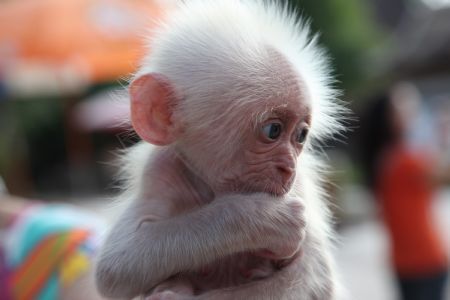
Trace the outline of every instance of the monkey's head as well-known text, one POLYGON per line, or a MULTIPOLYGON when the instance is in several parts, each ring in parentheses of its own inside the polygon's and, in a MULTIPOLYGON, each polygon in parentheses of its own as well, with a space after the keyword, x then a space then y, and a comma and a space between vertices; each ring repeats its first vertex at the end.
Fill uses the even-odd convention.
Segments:
POLYGON ((341 109, 332 100, 336 94, 329 84, 328 66, 323 54, 309 37, 309 31, 288 11, 273 4, 257 5, 250 1, 226 0, 210 1, 189 1, 163 25, 152 42, 152 52, 147 58, 130 86, 132 124, 140 137, 153 144, 174 147, 187 164, 217 192, 267 192, 280 195, 289 191, 294 180, 302 151, 311 151, 311 140, 316 140, 328 135, 341 125, 335 120, 341 109))

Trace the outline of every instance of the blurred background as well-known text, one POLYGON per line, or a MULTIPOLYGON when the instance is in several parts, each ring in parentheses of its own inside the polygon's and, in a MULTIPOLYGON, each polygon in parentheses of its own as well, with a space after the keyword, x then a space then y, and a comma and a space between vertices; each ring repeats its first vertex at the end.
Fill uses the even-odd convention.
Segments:
MULTIPOLYGON (((346 136, 330 142, 326 150, 332 169, 329 188, 340 241, 336 250, 344 283, 352 299, 398 299, 399 291, 396 282, 396 272, 405 264, 396 258, 403 245, 399 222, 414 223, 416 219, 406 217, 424 210, 423 226, 433 228, 432 240, 438 242, 429 247, 450 253, 450 114, 450 0, 345 0, 321 1, 291 0, 291 4, 304 16, 310 17, 313 29, 319 32, 321 43, 329 50, 343 99, 354 113, 346 136), (398 179, 417 172, 416 181, 405 182, 398 179), (419 193, 422 206, 411 204, 419 193), (400 204, 391 204, 393 198, 401 198, 400 204), (423 185, 421 192, 407 193, 423 185)), ((127 77, 135 70, 145 49, 143 38, 166 10, 170 10, 172 1, 137 0, 0 0, 0 176, 9 195, 51 202, 69 202, 97 212, 107 218, 112 218, 110 197, 117 193, 114 180, 116 151, 134 144, 138 140, 122 122, 129 112, 117 100, 126 96, 124 89, 127 77)))

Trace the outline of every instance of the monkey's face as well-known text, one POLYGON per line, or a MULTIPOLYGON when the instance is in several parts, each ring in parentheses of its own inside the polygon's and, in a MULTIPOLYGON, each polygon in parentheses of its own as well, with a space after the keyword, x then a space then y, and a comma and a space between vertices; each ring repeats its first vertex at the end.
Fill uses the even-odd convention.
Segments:
POLYGON ((259 120, 253 120, 254 124, 250 128, 252 129, 242 141, 242 149, 236 158, 241 166, 240 171, 236 179, 238 179, 244 187, 252 192, 265 192, 277 195, 281 195, 287 193, 290 189, 295 178, 297 167, 297 159, 302 151, 308 135, 310 122, 309 109, 306 107, 290 104, 274 107, 269 110, 261 114, 259 120))
MULTIPOLYGON (((283 195, 289 191, 294 181, 297 168, 297 159, 304 147, 307 138, 311 120, 309 106, 296 99, 287 101, 273 101, 269 104, 263 105, 265 109, 255 114, 255 109, 247 111, 247 124, 238 123, 243 126, 235 138, 239 141, 227 149, 233 149, 231 155, 225 159, 218 159, 206 169, 211 172, 210 183, 217 192, 263 192, 278 195, 283 195), (249 115, 255 115, 255 118, 248 118, 249 115), (280 102, 285 103, 279 106, 280 102)), ((218 149, 207 148, 216 154, 221 151, 218 149)))

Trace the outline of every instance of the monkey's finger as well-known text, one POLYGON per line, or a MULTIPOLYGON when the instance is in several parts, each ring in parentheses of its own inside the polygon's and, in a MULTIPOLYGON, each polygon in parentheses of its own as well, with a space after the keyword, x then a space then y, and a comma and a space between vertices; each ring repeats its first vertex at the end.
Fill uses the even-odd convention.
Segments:
POLYGON ((299 250, 291 257, 287 259, 285 259, 279 260, 275 262, 275 266, 277 269, 281 269, 284 268, 292 263, 298 259, 300 259, 303 253, 303 251, 301 250, 299 250))

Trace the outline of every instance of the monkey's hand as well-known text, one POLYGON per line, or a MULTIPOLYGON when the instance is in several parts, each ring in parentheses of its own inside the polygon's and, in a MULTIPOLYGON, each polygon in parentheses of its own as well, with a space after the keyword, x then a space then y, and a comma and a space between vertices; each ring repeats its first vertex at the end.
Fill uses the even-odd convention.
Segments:
POLYGON ((275 260, 289 261, 293 257, 298 254, 302 241, 305 235, 306 222, 304 213, 305 209, 303 204, 298 198, 282 197, 279 199, 272 199, 270 203, 263 203, 261 209, 265 214, 259 219, 264 224, 261 224, 262 229, 261 233, 263 248, 255 253, 255 255, 275 260))

